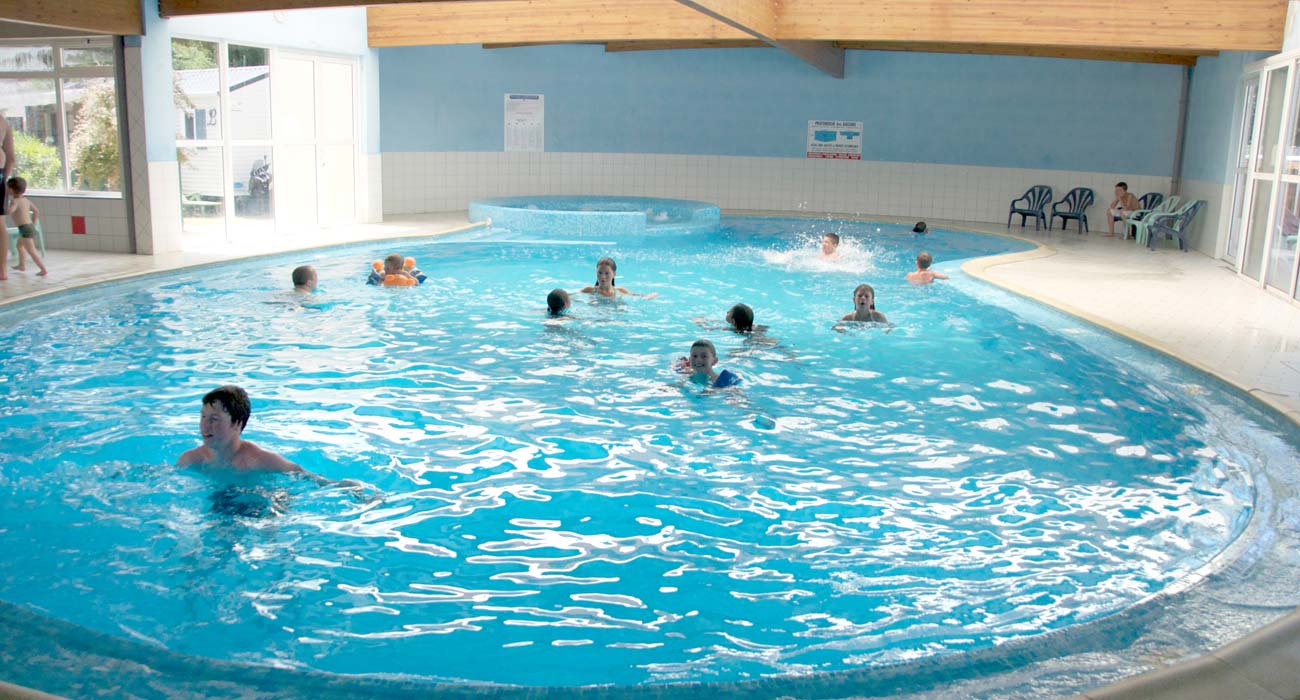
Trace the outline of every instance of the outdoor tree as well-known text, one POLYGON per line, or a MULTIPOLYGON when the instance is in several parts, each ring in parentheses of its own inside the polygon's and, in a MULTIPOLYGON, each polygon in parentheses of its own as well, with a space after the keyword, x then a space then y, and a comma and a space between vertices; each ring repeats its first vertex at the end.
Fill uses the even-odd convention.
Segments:
POLYGON ((39 139, 22 132, 14 130, 15 168, 13 174, 23 176, 28 182, 29 188, 54 190, 61 189, 61 164, 58 151, 55 147, 44 143, 39 139))
POLYGON ((83 93, 82 99, 70 121, 75 126, 69 140, 70 166, 75 170, 81 181, 73 186, 78 189, 120 190, 121 167, 120 162, 114 88, 110 81, 92 84, 83 93))

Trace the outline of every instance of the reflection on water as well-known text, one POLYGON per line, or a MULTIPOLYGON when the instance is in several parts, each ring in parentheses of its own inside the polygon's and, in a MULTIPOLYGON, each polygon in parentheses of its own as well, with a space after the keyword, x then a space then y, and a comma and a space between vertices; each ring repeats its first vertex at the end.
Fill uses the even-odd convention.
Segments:
MULTIPOLYGON (((1227 397, 1189 394, 961 292, 952 284, 916 289, 902 280, 922 243, 900 229, 848 222, 757 220, 709 237, 681 236, 640 247, 443 241, 397 248, 418 258, 430 281, 405 291, 365 286, 364 266, 387 248, 150 281, 11 324, 2 331, 11 400, 0 406, 0 455, 6 462, 0 544, 15 560, 0 577, 0 596, 99 630, 198 655, 344 673, 391 673, 529 684, 571 684, 752 678, 889 663, 984 647, 1107 615, 1168 585, 1213 557, 1239 531, 1249 507, 1252 430, 1222 423, 1227 397), (245 481, 163 467, 197 442, 198 401, 213 385, 245 385, 255 404, 245 436, 331 479, 357 478, 379 487, 378 499, 271 474, 245 481), (587 285, 597 257, 616 257, 619 283, 659 298, 577 302, 564 320, 545 319, 545 293, 587 285), (683 381, 672 365, 701 336, 715 342, 722 367, 745 377, 739 391, 709 392, 683 381), (294 265, 315 265, 328 310, 243 302, 280 293, 294 265), (892 330, 833 331, 862 282, 871 283, 892 330), (763 337, 698 325, 740 302, 753 306, 763 337), (816 261, 816 240, 832 228, 843 237, 841 261, 816 261)), ((1005 249, 1006 240, 935 231, 922 242, 947 272, 957 258, 1005 249)))

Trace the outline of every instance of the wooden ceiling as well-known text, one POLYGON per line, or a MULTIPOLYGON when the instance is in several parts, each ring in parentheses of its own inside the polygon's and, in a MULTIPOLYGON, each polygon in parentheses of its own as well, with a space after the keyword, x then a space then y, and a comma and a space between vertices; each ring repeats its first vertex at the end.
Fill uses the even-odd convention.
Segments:
MULTIPOLYGON (((428 0, 416 4, 371 0, 367 11, 369 42, 372 47, 457 44, 509 45, 600 42, 610 51, 719 47, 774 46, 832 75, 842 75, 845 49, 999 54, 1183 64, 1220 51, 1280 51, 1287 7, 1286 0, 894 0, 428 0)), ((67 2, 0 0, 0 19, 94 33, 137 34, 142 32, 141 0, 74 0, 67 2)), ((158 0, 162 17, 248 11, 353 6, 357 0, 158 0)))

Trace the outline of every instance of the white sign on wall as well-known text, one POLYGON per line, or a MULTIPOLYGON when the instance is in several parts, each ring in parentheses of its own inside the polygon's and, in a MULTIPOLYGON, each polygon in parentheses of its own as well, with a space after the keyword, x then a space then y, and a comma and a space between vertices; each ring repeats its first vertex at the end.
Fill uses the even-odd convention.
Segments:
POLYGON ((806 158, 825 158, 861 160, 863 123, 862 121, 808 120, 806 158))
POLYGON ((544 151, 544 96, 539 94, 506 94, 504 116, 504 151, 530 151, 537 152, 544 151))

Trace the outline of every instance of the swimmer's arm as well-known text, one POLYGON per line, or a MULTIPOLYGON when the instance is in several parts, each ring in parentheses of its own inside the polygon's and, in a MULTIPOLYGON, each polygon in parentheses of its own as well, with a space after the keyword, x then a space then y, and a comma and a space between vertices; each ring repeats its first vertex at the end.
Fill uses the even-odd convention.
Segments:
POLYGON ((619 293, 649 299, 655 298, 659 296, 657 292, 653 292, 648 294, 636 293, 624 287, 617 287, 615 288, 619 293))
POLYGON ((948 280, 949 276, 940 272, 935 271, 932 276, 936 279, 944 280, 948 280))
POLYGON ((578 293, 586 293, 588 294, 596 292, 596 286, 587 286, 580 289, 578 293))

